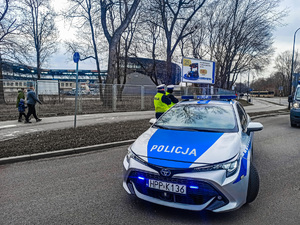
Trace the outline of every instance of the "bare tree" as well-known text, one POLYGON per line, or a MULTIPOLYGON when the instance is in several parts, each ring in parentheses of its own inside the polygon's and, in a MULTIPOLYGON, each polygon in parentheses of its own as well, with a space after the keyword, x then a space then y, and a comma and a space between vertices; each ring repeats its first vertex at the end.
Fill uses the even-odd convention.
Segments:
POLYGON ((120 40, 117 51, 117 75, 118 93, 117 98, 118 100, 122 100, 122 95, 127 79, 127 74, 132 71, 128 68, 129 63, 130 51, 131 46, 133 42, 134 35, 136 30, 137 22, 139 18, 139 14, 135 14, 134 18, 130 24, 124 32, 120 40))
POLYGON ((149 3, 149 13, 154 13, 158 15, 160 19, 159 23, 152 21, 157 26, 161 27, 164 32, 166 40, 166 75, 162 82, 169 84, 172 82, 172 57, 179 43, 190 35, 196 30, 194 26, 189 26, 197 12, 198 12, 205 2, 207 0, 154 0, 149 3))
POLYGON ((275 25, 284 15, 284 11, 278 12, 277 8, 279 1, 263 0, 249 0, 245 1, 233 0, 225 1, 217 0, 207 7, 205 15, 208 19, 207 26, 203 28, 209 33, 208 38, 199 40, 202 44, 201 47, 208 46, 208 51, 210 60, 216 61, 216 74, 217 86, 224 88, 231 88, 240 73, 253 69, 258 70, 262 70, 264 66, 268 63, 269 57, 272 52, 272 31, 275 25))
MULTIPOLYGON (((106 80, 106 84, 112 84, 113 84, 116 77, 117 71, 117 56, 118 46, 120 42, 121 37, 123 33, 128 26, 137 10, 140 0, 132 0, 134 1, 126 0, 115 0, 117 1, 109 0, 111 1, 105 0, 100 0, 101 8, 101 22, 103 31, 106 38, 109 46, 108 61, 108 75, 106 80), (113 18, 113 19, 108 20, 108 18, 113 18), (114 16, 119 15, 117 18, 114 16), (118 14, 115 13, 118 12, 118 14)), ((110 105, 111 103, 110 98, 111 94, 111 90, 109 85, 105 89, 105 105, 110 105)))
POLYGON ((56 52, 57 41, 58 37, 54 19, 56 15, 50 4, 50 0, 22 0, 20 4, 20 8, 23 14, 24 25, 22 30, 24 38, 22 41, 22 44, 27 46, 28 50, 34 55, 36 55, 32 57, 35 59, 37 70, 37 76, 39 80, 41 76, 41 69, 42 65, 46 62, 49 57, 56 52))
MULTIPOLYGON (((290 51, 286 51, 277 55, 275 59, 275 67, 276 71, 274 75, 275 76, 277 77, 276 87, 282 86, 283 87, 284 95, 288 95, 290 89, 290 85, 292 85, 290 82, 290 75, 291 77, 290 71, 292 59, 292 55, 290 51)), ((300 68, 300 63, 298 60, 299 55, 298 50, 296 53, 295 51, 294 62, 294 71, 299 72, 300 68)))
POLYGON ((161 42, 162 30, 160 26, 157 26, 160 20, 159 15, 155 14, 149 14, 149 11, 147 9, 147 4, 143 3, 142 5, 140 22, 138 24, 136 39, 134 51, 132 54, 136 57, 135 61, 137 65, 138 64, 145 75, 149 76, 152 81, 157 86, 159 83, 157 75, 157 67, 158 65, 157 60, 163 57, 164 53, 163 49, 161 42), (139 58, 139 55, 151 59, 151 63, 145 63, 145 60, 139 58))
POLYGON ((20 26, 20 24, 18 23, 16 18, 12 16, 12 5, 11 0, 0 0, 0 53, 0 104, 4 104, 5 102, 4 96, 3 81, 3 72, 2 70, 3 56, 7 56, 9 53, 13 52, 14 44, 12 38, 16 33, 16 32, 20 26))
POLYGON ((67 12, 63 13, 68 20, 70 18, 71 20, 76 19, 76 21, 72 24, 81 32, 77 37, 77 41, 69 42, 67 44, 72 51, 78 51, 81 49, 80 53, 83 55, 83 59, 92 57, 95 61, 98 75, 100 98, 103 102, 102 78, 100 72, 100 65, 99 50, 98 48, 101 37, 99 29, 99 23, 100 13, 99 6, 98 2, 91 0, 68 0, 71 4, 67 12))

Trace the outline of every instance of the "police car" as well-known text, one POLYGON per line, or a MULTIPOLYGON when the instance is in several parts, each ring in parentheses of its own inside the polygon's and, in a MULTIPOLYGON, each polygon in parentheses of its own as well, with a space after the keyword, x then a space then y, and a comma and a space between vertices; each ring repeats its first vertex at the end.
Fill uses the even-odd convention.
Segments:
POLYGON ((152 126, 144 133, 129 147, 128 152, 123 161, 124 171, 123 187, 130 194, 134 195, 143 200, 162 205, 177 208, 197 211, 208 210, 215 212, 223 212, 237 209, 246 203, 250 203, 256 198, 259 188, 259 177, 257 171, 252 162, 253 150, 253 132, 263 130, 263 124, 252 121, 240 103, 234 100, 235 96, 182 96, 182 99, 189 99, 176 104, 166 112, 158 119, 150 119, 152 126))

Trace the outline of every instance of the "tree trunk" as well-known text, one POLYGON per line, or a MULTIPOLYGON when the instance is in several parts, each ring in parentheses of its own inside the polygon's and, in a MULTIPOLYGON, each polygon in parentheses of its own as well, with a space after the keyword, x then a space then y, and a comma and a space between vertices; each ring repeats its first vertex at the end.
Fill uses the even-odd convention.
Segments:
POLYGON ((116 44, 115 42, 110 44, 109 51, 108 70, 108 75, 106 81, 106 85, 104 93, 104 106, 108 107, 112 106, 112 86, 114 83, 116 72, 117 54, 117 42, 116 44))

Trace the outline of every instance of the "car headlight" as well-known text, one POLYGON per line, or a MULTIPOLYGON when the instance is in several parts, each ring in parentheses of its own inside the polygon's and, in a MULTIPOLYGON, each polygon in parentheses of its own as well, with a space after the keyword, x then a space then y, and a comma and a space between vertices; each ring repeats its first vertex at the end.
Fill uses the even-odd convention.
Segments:
POLYGON ((237 155, 234 159, 228 162, 227 162, 205 166, 194 168, 194 171, 199 172, 211 171, 218 170, 226 170, 226 177, 229 177, 235 174, 238 168, 240 160, 240 157, 237 155))
POLYGON ((126 159, 128 163, 129 163, 129 162, 131 158, 143 164, 147 164, 147 162, 140 157, 135 154, 131 149, 131 147, 128 148, 128 154, 127 152, 126 159))
POLYGON ((299 103, 298 102, 294 102, 293 104, 293 108, 297 109, 298 107, 299 109, 299 103))

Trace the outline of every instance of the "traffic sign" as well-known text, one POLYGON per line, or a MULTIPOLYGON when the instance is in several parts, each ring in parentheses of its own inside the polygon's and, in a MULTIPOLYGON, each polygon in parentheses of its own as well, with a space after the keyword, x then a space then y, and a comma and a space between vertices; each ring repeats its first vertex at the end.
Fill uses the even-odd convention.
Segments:
POLYGON ((78 52, 75 52, 73 56, 73 61, 76 63, 78 63, 80 59, 80 56, 78 52))

